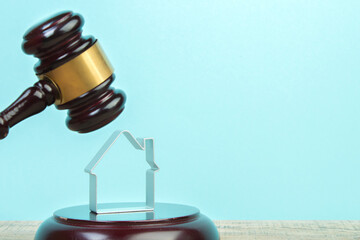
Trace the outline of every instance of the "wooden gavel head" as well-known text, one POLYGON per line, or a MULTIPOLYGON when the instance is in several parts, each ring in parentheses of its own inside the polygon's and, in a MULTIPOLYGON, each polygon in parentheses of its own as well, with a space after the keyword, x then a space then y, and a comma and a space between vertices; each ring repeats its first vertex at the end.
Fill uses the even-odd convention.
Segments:
POLYGON ((57 109, 68 109, 67 125, 69 129, 82 133, 90 132, 100 128, 114 120, 124 109, 126 97, 124 91, 109 88, 115 78, 112 67, 101 48, 97 40, 91 36, 82 36, 82 28, 84 21, 81 15, 70 12, 62 12, 28 30, 24 36, 23 47, 24 52, 39 58, 39 62, 33 67, 39 80, 34 86, 29 88, 12 104, 0 114, 0 140, 8 135, 9 128, 26 118, 40 112, 50 105, 54 103, 57 109))

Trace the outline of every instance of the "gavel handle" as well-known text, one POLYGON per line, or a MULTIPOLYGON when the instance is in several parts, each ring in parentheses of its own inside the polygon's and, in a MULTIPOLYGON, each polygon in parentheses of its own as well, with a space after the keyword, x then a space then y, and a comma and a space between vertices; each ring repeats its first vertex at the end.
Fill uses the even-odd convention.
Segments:
POLYGON ((47 80, 40 80, 31 87, 25 90, 18 99, 2 112, 0 114, 0 139, 5 138, 8 134, 9 128, 15 125, 21 121, 27 118, 44 110, 48 106, 54 103, 59 93, 57 89, 51 81, 47 80))

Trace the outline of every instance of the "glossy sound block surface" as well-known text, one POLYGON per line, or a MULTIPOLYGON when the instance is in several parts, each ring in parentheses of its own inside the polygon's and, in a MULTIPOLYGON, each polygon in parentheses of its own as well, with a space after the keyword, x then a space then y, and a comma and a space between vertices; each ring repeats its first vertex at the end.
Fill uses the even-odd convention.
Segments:
MULTIPOLYGON (((96 214, 89 212, 89 205, 84 205, 66 208, 56 211, 52 217, 43 222, 36 233, 35 240, 126 240, 215 240, 219 240, 219 234, 213 222, 194 207, 184 205, 164 203, 156 203, 154 212, 140 212, 109 214, 96 214)), ((133 209, 144 205, 144 203, 126 203, 127 208, 129 206, 133 209)), ((119 207, 119 205, 103 204, 99 206, 104 208, 119 207)))

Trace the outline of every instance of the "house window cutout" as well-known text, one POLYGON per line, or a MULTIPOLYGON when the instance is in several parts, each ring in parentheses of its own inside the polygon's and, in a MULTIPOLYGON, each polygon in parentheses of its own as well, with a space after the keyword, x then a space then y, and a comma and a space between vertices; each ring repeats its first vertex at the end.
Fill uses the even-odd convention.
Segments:
POLYGON ((158 166, 154 160, 154 138, 136 138, 127 130, 118 130, 113 133, 94 157, 85 168, 85 172, 89 173, 89 181, 90 185, 89 198, 89 205, 90 211, 96 214, 117 213, 142 212, 153 212, 155 205, 155 172, 159 170, 158 166), (131 205, 126 206, 124 203, 115 204, 117 203, 109 204, 98 204, 97 189, 97 176, 93 171, 105 155, 118 139, 121 135, 125 136, 135 149, 145 151, 146 162, 149 164, 150 168, 146 172, 146 199, 145 206, 131 205))

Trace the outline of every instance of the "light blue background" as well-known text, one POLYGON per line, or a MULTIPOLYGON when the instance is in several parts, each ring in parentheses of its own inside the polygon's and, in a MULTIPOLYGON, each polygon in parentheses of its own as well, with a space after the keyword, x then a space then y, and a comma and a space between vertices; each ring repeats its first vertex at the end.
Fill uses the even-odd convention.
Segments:
MULTIPOLYGON (((360 219, 360 160, 360 33, 360 1, 201 1, 146 0, 142 1, 0 1, 0 82, 0 106, 3 110, 26 88, 37 82, 32 68, 37 60, 21 52, 22 35, 30 26, 58 11, 69 9, 82 14, 85 18, 84 33, 97 37, 115 68, 117 79, 114 86, 125 90, 128 96, 125 112, 113 123, 94 133, 82 135, 69 131, 64 124, 67 112, 55 110, 54 106, 11 129, 9 137, 0 143, 1 160, 0 177, 0 220, 42 220, 50 216, 54 210, 68 206, 88 203, 88 178, 83 169, 102 144, 115 129, 129 129, 136 137, 155 137, 156 159, 161 169, 157 176, 157 201, 182 203, 196 206, 213 219, 360 219)), ((142 200, 145 164, 142 153, 134 151, 122 138, 98 170, 103 201, 142 200)))

